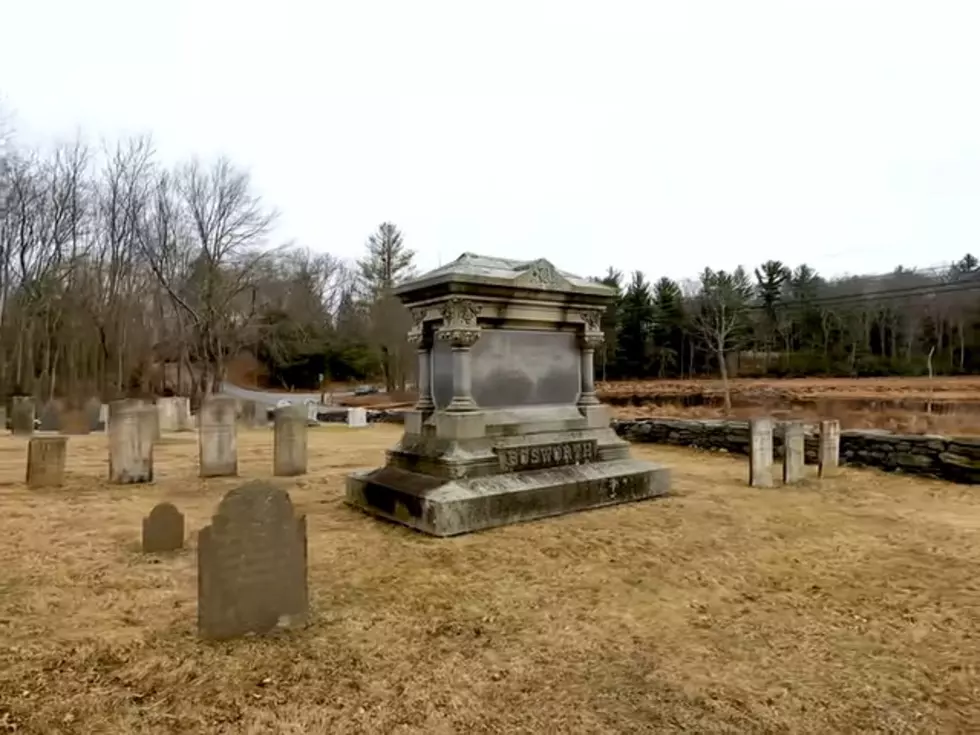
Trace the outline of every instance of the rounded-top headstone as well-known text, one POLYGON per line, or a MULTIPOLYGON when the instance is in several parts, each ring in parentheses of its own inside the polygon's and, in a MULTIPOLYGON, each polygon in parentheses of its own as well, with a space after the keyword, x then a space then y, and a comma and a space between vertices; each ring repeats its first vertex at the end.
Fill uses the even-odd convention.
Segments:
POLYGON ((155 506, 143 521, 142 548, 145 553, 167 552, 182 549, 184 541, 184 517, 174 505, 168 502, 161 502, 155 506))

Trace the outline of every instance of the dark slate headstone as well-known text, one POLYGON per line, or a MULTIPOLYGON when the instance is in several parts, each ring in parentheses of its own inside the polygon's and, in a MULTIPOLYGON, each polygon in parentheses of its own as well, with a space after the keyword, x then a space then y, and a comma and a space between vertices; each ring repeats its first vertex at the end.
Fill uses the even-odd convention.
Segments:
POLYGON ((61 426, 61 419, 62 407, 57 400, 49 400, 43 407, 39 416, 40 424, 39 431, 59 431, 61 426))
POLYGON ((182 548, 184 541, 184 517, 174 505, 168 502, 162 502, 155 506, 147 517, 143 518, 142 533, 142 549, 144 553, 153 553, 174 551, 182 548))
POLYGON ((305 624, 308 608, 306 516, 296 518, 288 492, 262 481, 254 481, 229 492, 221 502, 211 524, 200 531, 198 541, 198 628, 201 638, 226 639, 252 633, 263 634, 278 628, 298 627, 305 624))

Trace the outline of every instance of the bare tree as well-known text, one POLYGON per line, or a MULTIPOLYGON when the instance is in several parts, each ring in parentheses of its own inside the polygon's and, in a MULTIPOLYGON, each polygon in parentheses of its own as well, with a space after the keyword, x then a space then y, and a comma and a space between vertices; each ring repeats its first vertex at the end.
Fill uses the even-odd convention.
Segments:
POLYGON ((728 373, 727 358, 728 351, 739 347, 746 338, 747 312, 753 288, 743 269, 739 267, 731 273, 706 268, 701 277, 701 289, 698 295, 699 307, 695 313, 694 323, 706 345, 716 355, 723 385, 725 411, 731 411, 731 397, 728 373))

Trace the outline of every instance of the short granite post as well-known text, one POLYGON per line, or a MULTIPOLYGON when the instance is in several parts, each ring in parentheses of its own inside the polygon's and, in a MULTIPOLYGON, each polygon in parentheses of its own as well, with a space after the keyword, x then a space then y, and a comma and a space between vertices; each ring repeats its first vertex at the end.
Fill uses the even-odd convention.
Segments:
POLYGON ((116 484, 130 484, 150 482, 153 480, 153 441, 152 426, 144 417, 147 409, 137 404, 124 400, 111 403, 111 418, 108 429, 109 449, 109 466, 110 482, 116 484))
POLYGON ((34 396, 13 396, 11 400, 11 428, 12 434, 29 436, 33 434, 34 430, 35 412, 34 396))
POLYGON ((29 488, 59 487, 63 485, 66 455, 67 437, 34 437, 29 440, 26 476, 26 482, 29 488))
POLYGON ((362 428, 368 426, 366 409, 361 407, 356 407, 354 408, 349 408, 347 414, 347 426, 353 428, 362 428))
POLYGON ((794 484, 803 481, 805 474, 805 433, 803 423, 794 421, 784 424, 783 457, 783 481, 784 485, 794 484))
POLYGON ((750 486, 757 487, 773 487, 773 424, 770 418, 759 418, 749 420, 750 444, 750 486))
POLYGON ((307 470, 308 457, 307 444, 307 413, 304 406, 285 406, 276 408, 274 418, 274 476, 293 476, 305 474, 307 470))
POLYGON ((201 477, 236 476, 238 471, 237 458, 236 408, 235 399, 229 396, 211 396, 202 403, 199 413, 199 457, 201 477))
POLYGON ((840 425, 838 420, 821 420, 820 425, 818 456, 818 477, 830 477, 837 473, 839 463, 840 425))

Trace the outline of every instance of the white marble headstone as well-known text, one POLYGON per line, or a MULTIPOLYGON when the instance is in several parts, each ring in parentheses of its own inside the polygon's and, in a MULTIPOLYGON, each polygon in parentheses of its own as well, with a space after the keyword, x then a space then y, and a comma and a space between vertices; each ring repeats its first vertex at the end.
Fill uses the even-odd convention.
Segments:
POLYGON ((354 428, 361 428, 367 426, 367 420, 366 409, 359 407, 354 408, 349 408, 347 415, 347 426, 354 428))

